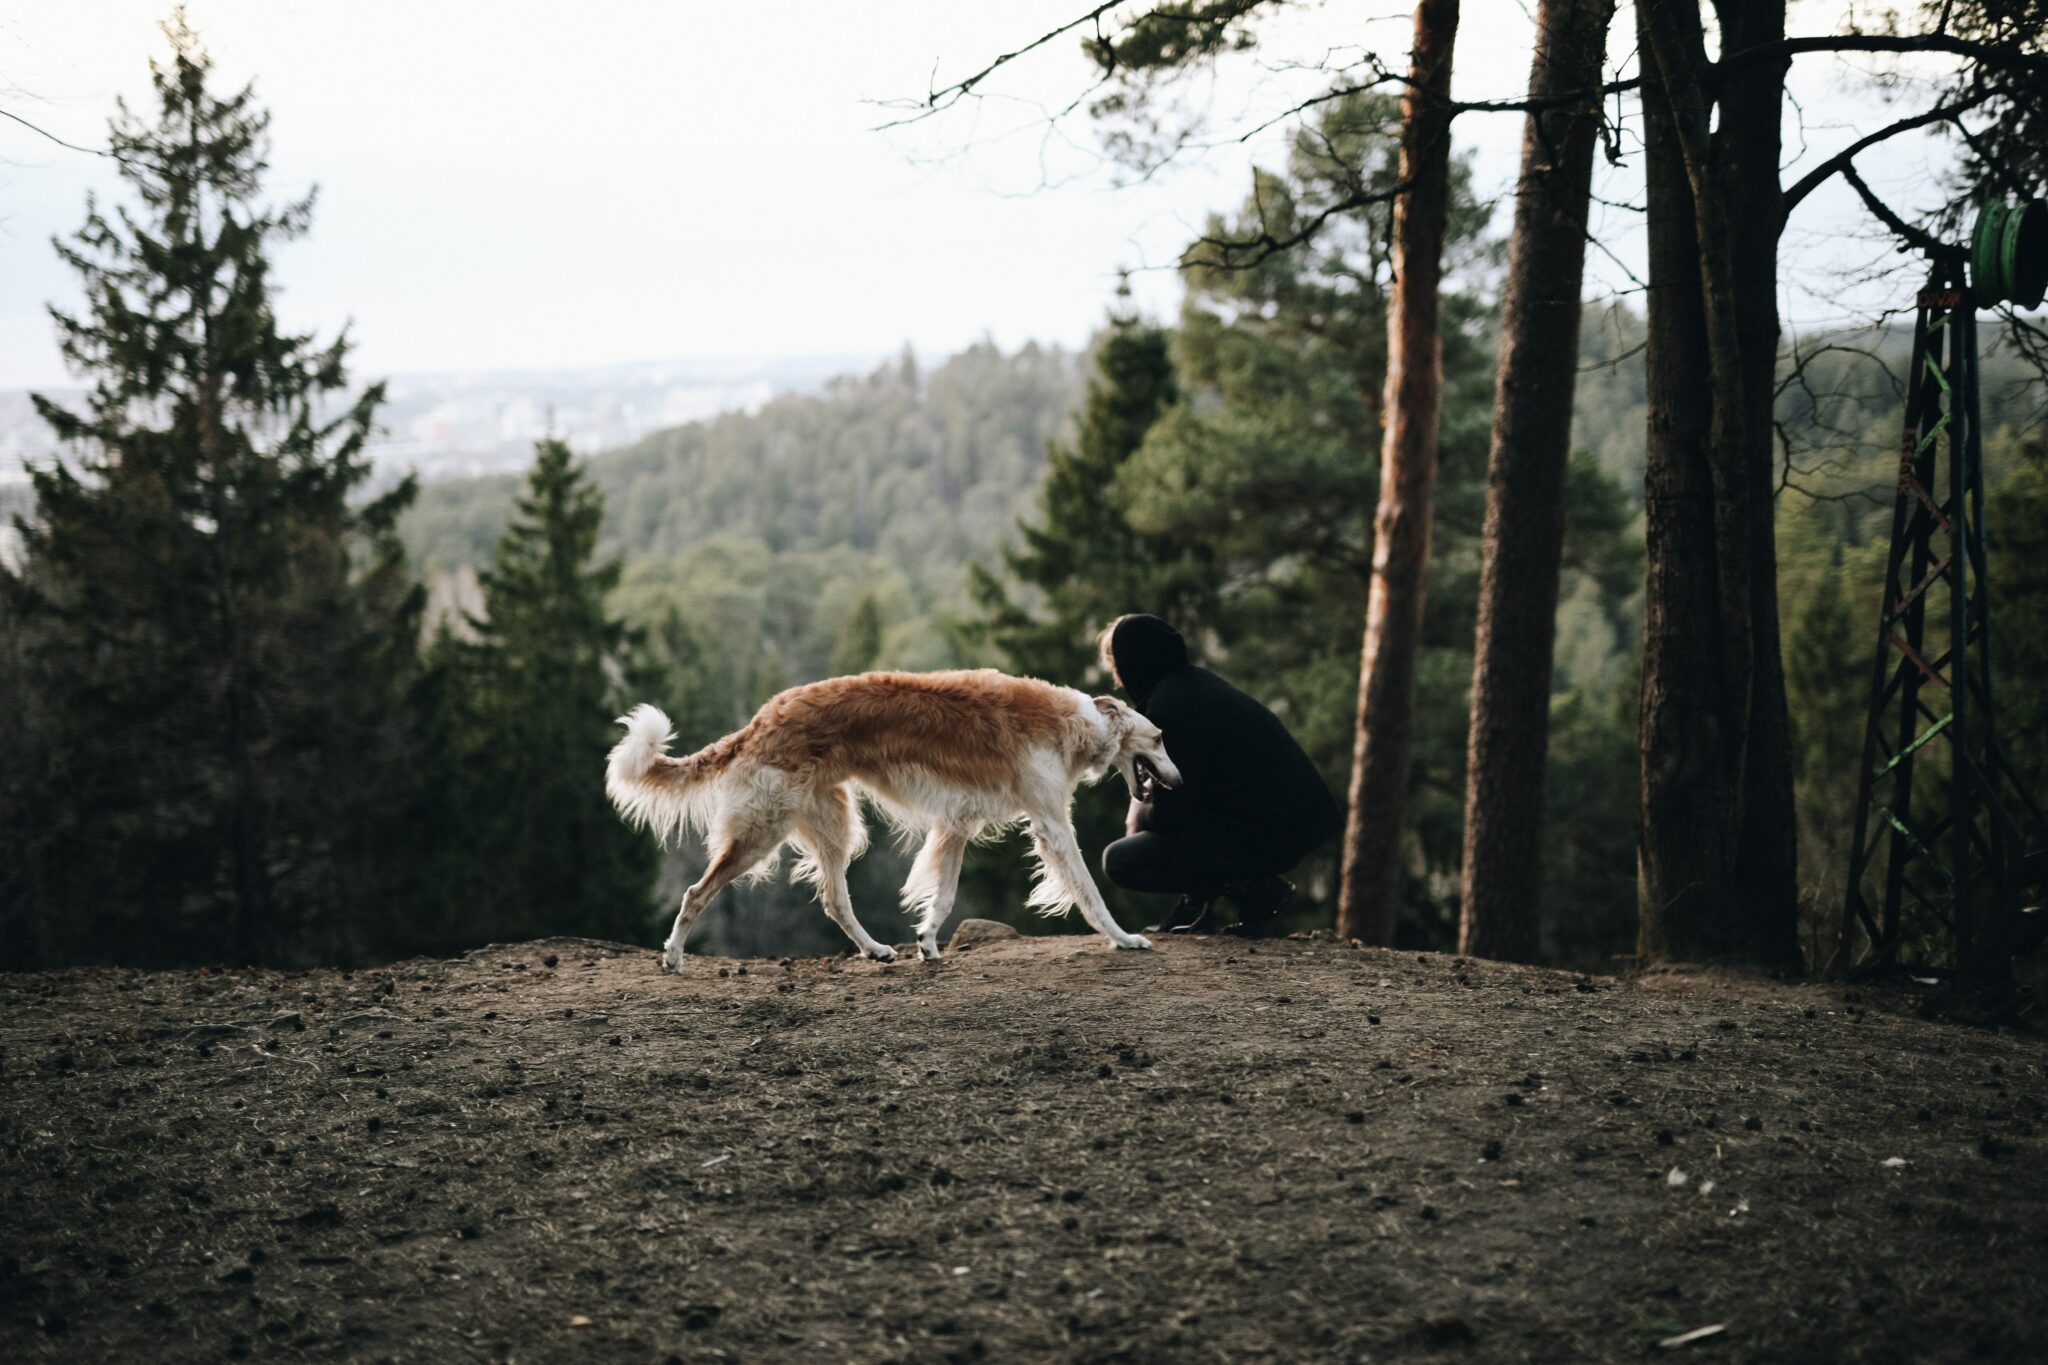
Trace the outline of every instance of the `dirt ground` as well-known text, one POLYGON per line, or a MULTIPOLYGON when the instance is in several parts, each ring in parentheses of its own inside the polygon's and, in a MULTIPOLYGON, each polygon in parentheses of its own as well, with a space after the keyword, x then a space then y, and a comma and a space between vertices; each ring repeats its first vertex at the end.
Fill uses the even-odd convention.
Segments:
POLYGON ((661 976, 652 950, 560 939, 357 973, 87 971, 0 978, 0 1357, 12 1360, 1445 1360, 2048 1361, 2048 1050, 2039 1036, 1923 1021, 1894 995, 1711 979, 1621 981, 1311 941, 1176 940, 1140 955, 1076 937, 987 943, 936 964, 692 959, 683 977, 661 976))

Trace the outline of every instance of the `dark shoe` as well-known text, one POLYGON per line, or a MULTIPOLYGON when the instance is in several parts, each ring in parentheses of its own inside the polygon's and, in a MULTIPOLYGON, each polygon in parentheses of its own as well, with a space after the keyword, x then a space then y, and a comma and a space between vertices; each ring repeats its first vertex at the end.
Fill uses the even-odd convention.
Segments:
POLYGON ((1187 933, 1196 931, 1207 917, 1213 907, 1213 899, 1185 895, 1170 914, 1160 923, 1149 927, 1147 932, 1187 933))
POLYGON ((1248 879, 1225 886, 1221 892, 1239 908, 1241 918, 1236 930, 1247 935, 1255 935, 1287 910, 1294 900, 1295 886, 1278 874, 1264 877, 1248 879))

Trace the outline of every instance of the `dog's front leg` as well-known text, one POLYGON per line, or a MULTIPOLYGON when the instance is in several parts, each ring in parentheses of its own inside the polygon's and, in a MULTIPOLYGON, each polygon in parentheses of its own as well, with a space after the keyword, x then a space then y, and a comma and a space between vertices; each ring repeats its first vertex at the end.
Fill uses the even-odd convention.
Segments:
POLYGON ((1124 931, 1111 916, 1091 876, 1069 820, 1033 820, 1034 841, 1048 877, 1057 879, 1063 891, 1079 908, 1089 924, 1108 938, 1117 948, 1139 950, 1151 948, 1150 939, 1124 931))

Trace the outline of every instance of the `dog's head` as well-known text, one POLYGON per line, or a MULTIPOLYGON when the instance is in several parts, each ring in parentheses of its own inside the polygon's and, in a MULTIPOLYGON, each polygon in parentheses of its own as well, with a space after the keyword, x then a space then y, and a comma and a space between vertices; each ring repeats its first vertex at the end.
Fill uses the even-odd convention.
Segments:
POLYGON ((1113 697, 1099 696, 1093 702, 1106 721, 1114 747, 1111 758, 1133 795, 1141 795, 1145 781, 1156 782, 1160 787, 1169 789, 1181 786, 1182 776, 1168 754, 1160 728, 1127 704, 1113 697))

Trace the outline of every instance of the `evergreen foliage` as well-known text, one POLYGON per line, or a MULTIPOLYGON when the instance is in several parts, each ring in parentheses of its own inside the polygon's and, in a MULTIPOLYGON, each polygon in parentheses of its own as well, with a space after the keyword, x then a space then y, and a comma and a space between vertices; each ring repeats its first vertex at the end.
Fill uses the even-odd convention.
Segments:
POLYGON ((983 617, 969 628, 972 640, 995 646, 1018 672, 1076 684, 1086 678, 1108 687, 1097 660, 1096 637, 1108 620, 1138 608, 1185 619, 1195 614, 1210 584, 1205 547, 1137 532, 1116 501, 1119 474, 1159 419, 1180 397, 1166 331, 1126 313, 1116 316, 1098 346, 1074 440, 1050 444, 1035 517, 1016 526, 1022 545, 1003 554, 1004 565, 1017 588, 979 562, 969 565, 972 590, 983 617))
POLYGON ((159 111, 147 120, 121 107, 110 145, 138 205, 109 212, 91 203, 83 230, 57 250, 79 274, 87 303, 78 314, 52 309, 66 360, 94 384, 82 411, 37 398, 38 410, 76 458, 35 473, 35 515, 20 519, 21 566, 0 576, 26 710, 1 793, 9 846, 4 884, 10 958, 310 959, 352 954, 394 912, 384 851, 409 789, 402 690, 412 669, 419 597, 392 529, 412 484, 366 499, 363 447, 382 388, 346 394, 346 336, 324 343, 279 328, 268 256, 308 226, 312 196, 278 207, 262 200, 268 120, 248 88, 224 97, 210 89, 211 62, 179 14, 166 27, 172 58, 151 68, 159 111))
POLYGON ((602 760, 617 735, 611 719, 655 689, 643 656, 644 636, 611 614, 606 602, 621 575, 617 561, 593 563, 604 504, 561 441, 539 441, 534 466, 482 582, 483 610, 461 638, 444 628, 432 652, 436 749, 432 766, 445 783, 426 819, 437 828, 432 842, 442 939, 450 945, 471 941, 480 920, 492 938, 508 941, 560 933, 633 940, 647 936, 656 858, 649 838, 621 823, 602 790, 602 760))

